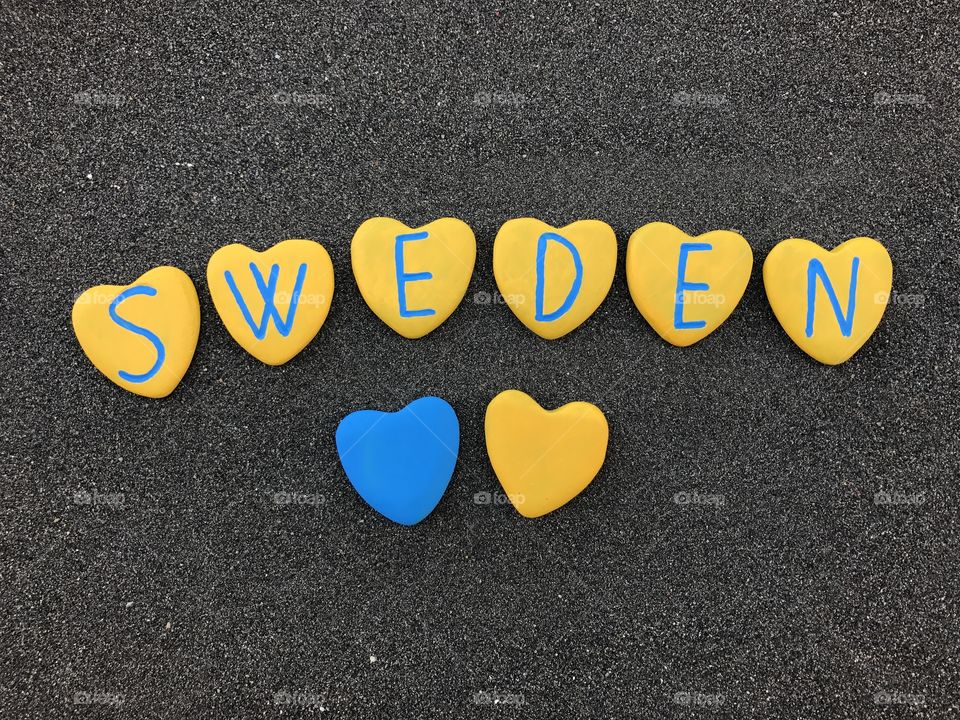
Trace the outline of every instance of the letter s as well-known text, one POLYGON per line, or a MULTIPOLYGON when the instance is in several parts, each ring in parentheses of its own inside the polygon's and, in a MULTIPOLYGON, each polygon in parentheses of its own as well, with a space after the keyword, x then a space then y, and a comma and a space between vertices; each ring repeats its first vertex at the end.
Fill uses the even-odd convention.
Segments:
POLYGON ((159 338, 152 332, 121 317, 117 313, 118 306, 128 298, 139 295, 156 296, 158 290, 149 286, 134 286, 120 293, 111 303, 109 307, 109 315, 114 322, 122 328, 145 338, 154 346, 157 356, 155 363, 147 372, 139 374, 130 373, 121 369, 118 373, 119 377, 126 381, 136 383, 146 382, 155 376, 162 366, 165 360, 165 347, 159 338))

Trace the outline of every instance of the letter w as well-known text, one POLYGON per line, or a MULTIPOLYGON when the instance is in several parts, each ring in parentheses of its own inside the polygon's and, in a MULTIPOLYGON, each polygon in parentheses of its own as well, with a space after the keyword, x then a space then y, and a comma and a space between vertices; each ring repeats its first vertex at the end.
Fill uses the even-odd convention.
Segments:
POLYGON ((304 263, 299 266, 286 320, 282 319, 275 303, 280 266, 276 263, 271 266, 269 278, 265 281, 258 267, 252 261, 249 267, 264 303, 263 310, 259 325, 255 323, 250 311, 239 290, 230 271, 225 271, 225 279, 247 323, 259 341, 265 338, 271 316, 280 336, 287 337, 291 331, 308 265, 304 263))

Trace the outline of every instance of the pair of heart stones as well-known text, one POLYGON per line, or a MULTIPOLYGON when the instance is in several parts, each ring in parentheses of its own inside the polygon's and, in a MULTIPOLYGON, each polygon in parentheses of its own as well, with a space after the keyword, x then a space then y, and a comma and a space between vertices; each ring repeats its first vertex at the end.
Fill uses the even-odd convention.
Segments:
MULTIPOLYGON (((334 437, 341 464, 354 489, 373 509, 394 522, 410 526, 426 518, 439 503, 453 474, 459 451, 459 421, 452 406, 438 397, 422 397, 395 413, 363 410, 349 414, 339 424, 334 437)), ((593 480, 605 460, 609 433, 607 421, 599 408, 587 402, 572 402, 552 411, 545 410, 532 397, 518 390, 507 390, 494 397, 487 407, 485 418, 486 447, 492 467, 509 500, 520 514, 531 519, 554 511, 581 493, 593 480)))

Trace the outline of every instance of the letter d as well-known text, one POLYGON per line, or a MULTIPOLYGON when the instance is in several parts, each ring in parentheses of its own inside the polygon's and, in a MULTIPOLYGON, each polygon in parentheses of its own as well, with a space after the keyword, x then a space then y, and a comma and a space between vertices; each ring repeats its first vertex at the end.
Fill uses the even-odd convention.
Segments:
POLYGON ((580 291, 583 278, 583 267, 580 255, 575 246, 566 238, 554 232, 544 232, 538 239, 536 262, 535 319, 540 322, 550 322, 558 319, 571 309, 580 291), (575 267, 575 278, 567 295, 560 307, 549 313, 545 313, 544 303, 545 285, 545 273, 547 242, 554 241, 567 249, 571 256, 575 267))

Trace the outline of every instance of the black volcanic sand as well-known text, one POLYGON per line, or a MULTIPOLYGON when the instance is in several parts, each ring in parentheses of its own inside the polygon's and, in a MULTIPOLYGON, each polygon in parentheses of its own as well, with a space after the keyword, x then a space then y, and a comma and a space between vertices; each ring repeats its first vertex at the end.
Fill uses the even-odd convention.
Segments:
POLYGON ((24 1, 0 9, 2 138, 2 515, 0 717, 187 718, 330 716, 350 718, 521 717, 949 718, 960 710, 958 659, 958 296, 958 12, 948 3, 820 4, 808 7, 752 1, 733 6, 641 3, 620 11, 605 3, 333 6, 144 7, 124 12, 87 1, 39 11, 24 1), (91 284, 128 282, 161 263, 181 266, 199 286, 203 326, 193 365, 172 397, 150 402, 112 386, 84 357, 69 326, 72 298, 91 284), (895 265, 894 300, 877 332, 849 363, 823 367, 797 349, 775 321, 762 289, 761 260, 784 237, 805 237, 829 247, 862 234, 887 245, 895 265), (219 247, 235 241, 261 249, 290 236, 318 239, 331 253, 338 283, 330 316, 314 343, 283 368, 263 366, 233 342, 215 314, 204 280, 205 261, 219 247), (562 510, 532 522, 505 505, 475 505, 474 494, 499 489, 484 447, 483 414, 491 397, 507 387, 525 390, 549 408, 582 398, 601 406, 612 428, 607 462, 591 487, 562 510), (757 265, 741 306, 716 333, 687 350, 669 347, 643 321, 628 295, 621 258, 630 232, 653 219, 673 222, 689 232, 736 228, 751 242, 757 265), (500 223, 528 214, 557 225, 592 216, 609 222, 618 233, 621 261, 610 297, 582 327, 557 342, 541 341, 496 300, 490 249, 500 223), (349 241, 357 225, 378 214, 418 225, 445 214, 465 219, 478 234, 479 261, 463 304, 441 328, 418 342, 398 337, 367 309, 350 274, 349 241), (362 407, 394 410, 427 393, 448 399, 462 422, 460 461, 435 513, 413 529, 392 525, 359 500, 339 466, 332 435, 341 417, 362 407), (276 505, 278 491, 313 495, 314 504, 276 505), (715 504, 677 504, 681 491, 719 497, 715 504), (877 492, 905 493, 903 505, 877 504, 877 492))

